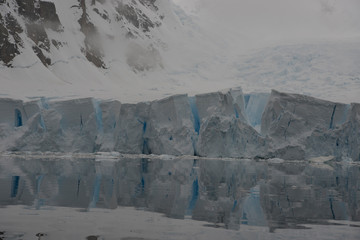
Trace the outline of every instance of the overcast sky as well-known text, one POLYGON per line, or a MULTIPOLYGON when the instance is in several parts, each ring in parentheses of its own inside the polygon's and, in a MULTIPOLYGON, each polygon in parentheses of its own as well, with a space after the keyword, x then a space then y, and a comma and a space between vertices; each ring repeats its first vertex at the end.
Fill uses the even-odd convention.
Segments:
POLYGON ((360 36, 360 0, 172 0, 177 4, 181 6, 189 13, 198 16, 199 23, 219 34, 224 36, 228 34, 232 35, 239 39, 247 39, 248 41, 267 42, 275 41, 308 40, 339 39, 360 36))

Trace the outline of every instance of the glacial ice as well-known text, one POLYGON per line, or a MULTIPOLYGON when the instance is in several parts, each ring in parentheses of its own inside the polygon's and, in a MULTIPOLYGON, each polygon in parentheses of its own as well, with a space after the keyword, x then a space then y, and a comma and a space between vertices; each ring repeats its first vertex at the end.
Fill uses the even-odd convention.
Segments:
POLYGON ((123 104, 118 101, 109 100, 105 101, 90 98, 56 101, 42 98, 37 101, 25 102, 9 99, 0 99, 0 151, 36 151, 67 152, 118 152, 126 154, 189 155, 216 157, 260 158, 307 159, 323 156, 333 156, 339 158, 350 158, 356 161, 360 161, 360 104, 354 103, 350 105, 322 100, 298 94, 279 93, 281 92, 243 94, 242 90, 239 88, 192 96, 177 95, 155 101, 132 104, 123 104))
POLYGON ((259 132, 260 132, 261 126, 261 121, 262 115, 268 101, 270 94, 268 93, 251 93, 253 94, 248 94, 244 95, 245 100, 245 114, 248 120, 249 124, 253 127, 259 132))
POLYGON ((307 96, 296 94, 289 94, 272 91, 270 98, 262 116, 262 121, 261 130, 262 134, 271 137, 272 141, 269 150, 270 155, 287 159, 309 158, 319 156, 324 156, 349 157, 355 160, 360 160, 359 140, 360 138, 359 123, 359 104, 351 104, 350 106, 345 104, 326 101, 307 96))

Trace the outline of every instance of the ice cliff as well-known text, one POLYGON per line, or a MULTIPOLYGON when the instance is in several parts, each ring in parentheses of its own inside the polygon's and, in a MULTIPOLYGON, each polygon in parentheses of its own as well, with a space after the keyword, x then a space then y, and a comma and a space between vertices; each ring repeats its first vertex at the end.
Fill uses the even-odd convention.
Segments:
POLYGON ((321 100, 303 95, 295 94, 288 94, 272 91, 270 98, 262 116, 261 133, 271 138, 270 151, 273 156, 278 156, 287 159, 299 159, 324 155, 331 155, 339 157, 347 156, 355 160, 360 160, 360 150, 359 146, 360 134, 359 128, 360 120, 359 116, 360 104, 356 103, 349 105, 321 100))
POLYGON ((269 94, 243 94, 240 88, 193 96, 177 95, 159 100, 134 104, 123 104, 117 101, 102 101, 90 98, 58 101, 43 98, 35 101, 27 102, 9 99, 0 99, 0 151, 41 151, 64 152, 104 152, 113 151, 132 154, 154 154, 191 155, 213 157, 237 157, 260 158, 307 159, 320 156, 333 156, 339 158, 350 158, 356 161, 360 160, 360 104, 354 103, 350 105, 326 101, 298 94, 290 94, 273 91, 269 94), (261 123, 261 132, 258 124, 261 123))

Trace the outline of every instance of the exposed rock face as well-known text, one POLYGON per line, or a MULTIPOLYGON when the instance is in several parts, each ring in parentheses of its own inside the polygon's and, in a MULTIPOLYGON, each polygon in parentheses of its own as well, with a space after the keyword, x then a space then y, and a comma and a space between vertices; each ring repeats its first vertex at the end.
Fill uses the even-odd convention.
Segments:
POLYGON ((83 49, 83 53, 84 52, 87 59, 91 62, 98 67, 100 67, 105 68, 105 64, 102 60, 103 55, 102 55, 100 46, 98 33, 96 28, 93 23, 91 23, 88 17, 87 13, 87 9, 85 0, 79 0, 79 7, 82 11, 82 13, 81 17, 78 21, 81 27, 81 32, 85 35, 85 39, 84 41, 85 45, 85 49, 83 49))
POLYGON ((131 23, 137 28, 142 30, 144 32, 149 32, 150 28, 154 28, 155 24, 144 14, 139 9, 135 8, 135 7, 137 3, 133 0, 132 4, 124 4, 121 2, 118 3, 118 7, 116 8, 117 12, 121 15, 120 19, 124 18, 131 23))
POLYGON ((5 16, 6 27, 11 35, 13 35, 14 38, 16 42, 21 42, 20 36, 18 34, 22 33, 23 31, 21 27, 15 18, 9 13, 5 16))
MULTIPOLYGON (((56 31, 61 31, 61 24, 58 15, 57 15, 54 3, 50 2, 37 1, 33 0, 16 0, 16 4, 18 5, 18 9, 19 17, 23 19, 25 23, 27 37, 35 43, 32 47, 34 52, 43 64, 47 66, 51 64, 51 59, 45 56, 43 51, 50 52, 50 41, 46 32, 46 28, 50 28, 56 31)), ((21 27, 11 11, 9 11, 5 17, 5 21, 1 20, 1 33, 0 42, 2 51, 0 58, 6 65, 11 66, 11 62, 15 56, 21 53, 21 48, 24 48, 22 38, 25 36, 19 35, 24 31, 21 27)))
POLYGON ((40 1, 39 15, 44 23, 45 27, 49 28, 55 31, 57 31, 61 30, 62 26, 58 16, 56 12, 56 8, 53 2, 50 2, 40 1))
POLYGON ((20 53, 19 48, 22 47, 22 41, 19 35, 19 34, 23 32, 22 28, 20 26, 14 17, 9 13, 4 17, 0 14, 0 60, 4 62, 4 64, 10 67, 11 66, 11 62, 15 56, 19 54, 20 53))
POLYGON ((35 21, 39 19, 40 18, 38 1, 36 0, 16 0, 16 2, 18 6, 18 12, 23 16, 31 21, 35 21))
POLYGON ((43 99, 38 102, 25 103, 7 99, 0 100, 0 150, 52 151, 77 152, 116 151, 123 153, 148 154, 191 155, 213 157, 268 158, 281 158, 289 160, 299 160, 325 156, 334 156, 330 158, 360 160, 360 104, 347 105, 325 101, 296 94, 287 94, 273 91, 262 117, 262 135, 249 124, 244 105, 242 91, 240 89, 193 96, 179 95, 156 101, 133 104, 122 104, 116 101, 99 101, 92 99, 78 99, 60 102, 48 102, 43 99), (334 106, 338 106, 336 111, 334 106))
POLYGON ((26 27, 28 37, 36 44, 32 47, 35 53, 43 64, 47 66, 51 64, 51 59, 46 57, 43 52, 42 50, 44 50, 48 52, 50 51, 50 42, 48 38, 47 34, 43 25, 39 24, 27 24, 26 27))
POLYGON ((57 14, 55 4, 52 2, 43 1, 37 0, 16 0, 16 2, 18 6, 18 10, 19 14, 26 18, 27 20, 31 22, 40 21, 46 27, 53 28, 53 30, 58 30, 58 29, 61 25, 59 18, 57 14))
POLYGON ((156 11, 157 9, 158 11, 158 8, 155 4, 156 0, 139 0, 140 3, 151 8, 151 9, 156 11))

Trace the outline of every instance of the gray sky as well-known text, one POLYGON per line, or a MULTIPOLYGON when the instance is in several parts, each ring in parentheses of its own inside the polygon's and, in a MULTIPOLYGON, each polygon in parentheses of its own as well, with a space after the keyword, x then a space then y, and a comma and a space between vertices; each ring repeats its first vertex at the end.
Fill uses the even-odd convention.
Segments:
POLYGON ((241 41, 256 42, 260 45, 271 42, 301 41, 318 40, 346 39, 355 36, 360 37, 360 0, 172 0, 176 3, 184 8, 187 12, 197 16, 200 24, 222 36, 230 36, 241 41))

